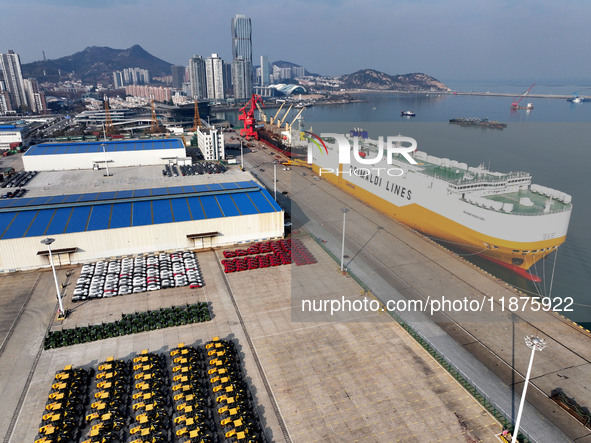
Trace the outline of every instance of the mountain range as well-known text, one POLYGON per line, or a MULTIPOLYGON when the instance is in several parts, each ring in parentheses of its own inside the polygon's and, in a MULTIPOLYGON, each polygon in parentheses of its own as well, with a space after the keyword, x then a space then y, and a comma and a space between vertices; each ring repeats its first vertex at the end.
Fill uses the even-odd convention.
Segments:
POLYGON ((149 70, 151 77, 171 74, 171 64, 152 55, 146 51, 139 45, 135 45, 127 49, 115 49, 107 47, 90 46, 72 55, 59 58, 54 60, 38 61, 22 65, 23 77, 36 77, 39 82, 54 82, 67 79, 79 79, 86 83, 95 83, 100 82, 108 84, 113 82, 113 71, 136 67, 149 70))
MULTIPOLYGON (((135 45, 127 49, 115 49, 107 47, 90 46, 72 55, 52 60, 37 61, 22 65, 23 77, 35 77, 40 82, 55 82, 68 79, 75 80, 79 79, 86 84, 100 83, 107 84, 114 82, 112 72, 129 68, 139 68, 149 70, 151 77, 171 75, 171 64, 150 54, 139 45, 135 45)), ((343 75, 338 78, 343 89, 400 90, 408 91, 419 90, 448 90, 446 86, 431 76, 421 73, 416 73, 400 75, 391 75, 371 69, 363 69, 351 74, 343 75)), ((284 67, 301 66, 294 63, 278 59, 273 65, 284 67)), ((306 75, 318 75, 310 73, 306 70, 306 75)))

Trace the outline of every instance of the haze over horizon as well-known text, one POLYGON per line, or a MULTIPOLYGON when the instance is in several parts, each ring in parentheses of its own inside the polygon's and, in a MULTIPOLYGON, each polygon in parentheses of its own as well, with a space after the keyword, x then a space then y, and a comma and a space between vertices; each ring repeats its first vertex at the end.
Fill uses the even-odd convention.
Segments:
POLYGON ((591 13, 591 3, 574 0, 560 2, 526 0, 518 3, 505 0, 495 2, 460 0, 437 2, 433 0, 406 0, 394 3, 386 0, 372 0, 362 3, 349 0, 319 1, 302 0, 277 2, 254 0, 248 4, 227 0, 199 9, 191 0, 169 0, 164 7, 154 0, 106 0, 98 4, 76 0, 4 0, 0 6, 0 15, 11 18, 0 28, 1 53, 11 49, 20 54, 22 63, 42 60, 44 51, 49 60, 73 54, 89 46, 106 46, 123 50, 137 43, 152 54, 168 62, 185 65, 193 54, 205 56, 216 53, 226 60, 231 61, 230 19, 239 12, 252 18, 253 64, 257 65, 260 55, 268 55, 270 60, 287 60, 303 66, 310 71, 325 75, 348 74, 364 68, 371 68, 391 74, 422 72, 441 80, 508 79, 586 79, 591 69, 591 60, 581 56, 581 42, 591 41, 591 28, 586 24, 591 13))

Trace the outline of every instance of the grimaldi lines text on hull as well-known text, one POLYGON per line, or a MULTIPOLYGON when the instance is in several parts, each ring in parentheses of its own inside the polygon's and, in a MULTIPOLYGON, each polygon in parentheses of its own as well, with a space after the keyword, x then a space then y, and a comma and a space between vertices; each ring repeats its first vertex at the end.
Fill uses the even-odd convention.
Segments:
MULTIPOLYGON (((571 195, 532 183, 531 174, 524 172, 503 173, 490 171, 482 165, 475 167, 453 160, 435 157, 417 150, 412 155, 417 164, 413 165, 402 156, 395 154, 388 165, 386 154, 377 164, 362 164, 351 155, 351 164, 339 164, 337 144, 328 139, 326 143, 328 153, 314 150, 312 168, 326 179, 374 207, 427 236, 453 243, 457 247, 479 254, 530 279, 540 280, 526 271, 535 263, 555 250, 565 241, 572 209, 571 195)), ((375 158, 382 146, 380 142, 369 138, 357 140, 347 135, 351 150, 356 149, 367 158, 375 158)))

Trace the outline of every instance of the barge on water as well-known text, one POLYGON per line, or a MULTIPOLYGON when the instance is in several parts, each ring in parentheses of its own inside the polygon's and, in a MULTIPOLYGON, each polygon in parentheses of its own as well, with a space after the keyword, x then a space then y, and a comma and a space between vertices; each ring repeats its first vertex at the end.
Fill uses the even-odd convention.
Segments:
POLYGON ((507 127, 506 123, 495 121, 491 121, 486 118, 482 119, 478 118, 454 118, 449 120, 449 123, 464 126, 475 126, 488 128, 499 129, 503 129, 507 127))

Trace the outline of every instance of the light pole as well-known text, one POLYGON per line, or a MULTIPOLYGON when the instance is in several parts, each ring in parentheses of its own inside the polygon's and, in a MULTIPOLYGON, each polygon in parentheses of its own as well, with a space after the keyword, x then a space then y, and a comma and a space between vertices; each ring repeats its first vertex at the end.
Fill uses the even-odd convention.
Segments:
POLYGON ((240 147, 241 163, 241 170, 244 171, 243 160, 243 142, 244 141, 240 140, 240 147))
POLYGON ((546 341, 536 336, 526 336, 524 339, 527 346, 532 350, 528 368, 525 380, 519 408, 515 426, 514 430, 512 434, 512 443, 516 443, 523 409, 528 385, 531 371, 533 363, 534 357, 536 351, 542 351, 547 345, 546 341))
POLYGON ((275 161, 273 162, 274 170, 274 181, 273 179, 274 187, 274 199, 277 200, 277 191, 276 186, 277 180, 276 171, 277 161, 275 161))
POLYGON ((343 227, 342 232, 343 230, 342 237, 342 241, 341 260, 340 271, 343 272, 344 268, 344 251, 345 235, 345 231, 346 213, 349 212, 349 208, 340 208, 343 213, 343 227))
POLYGON ((64 311, 60 292, 59 285, 53 260, 52 256, 51 245, 56 239, 50 238, 45 239, 40 242, 48 247, 50 262, 52 269, 56 288, 58 301, 59 305, 59 309, 61 316, 65 316, 65 311, 64 311))
POLYGON ((108 166, 108 162, 105 148, 105 144, 103 143, 102 142, 101 146, 104 153, 105 159, 106 171, 106 175, 104 176, 110 176, 108 166))

